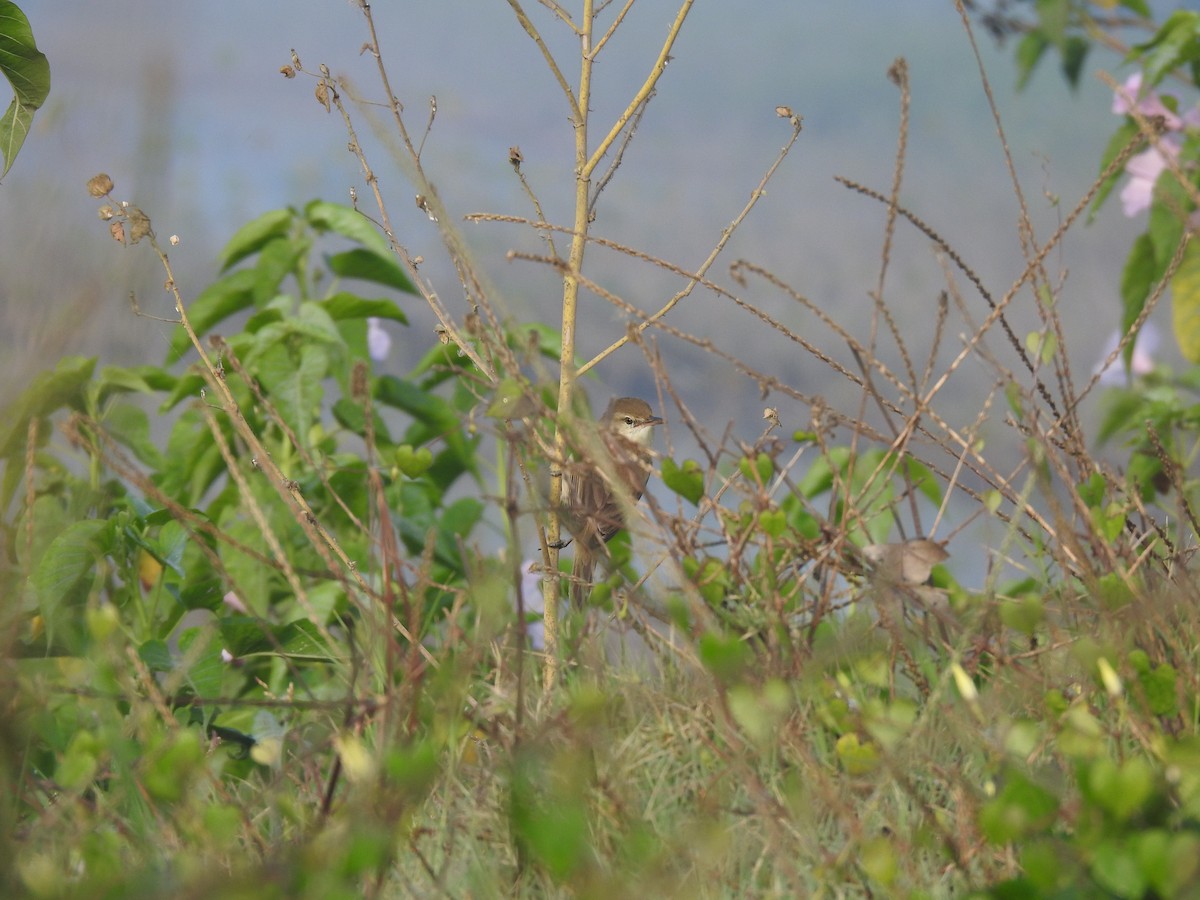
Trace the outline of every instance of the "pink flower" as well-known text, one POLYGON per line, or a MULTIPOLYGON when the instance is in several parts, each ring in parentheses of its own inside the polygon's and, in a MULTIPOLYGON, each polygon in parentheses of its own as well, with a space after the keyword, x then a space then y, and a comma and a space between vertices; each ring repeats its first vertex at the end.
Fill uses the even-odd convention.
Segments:
MULTIPOLYGON (((1147 118, 1162 117, 1168 131, 1177 132, 1187 127, 1200 127, 1200 108, 1194 107, 1182 116, 1174 112, 1163 103, 1159 94, 1153 91, 1147 91, 1144 97, 1137 97, 1141 93, 1142 73, 1134 72, 1115 93, 1112 108, 1113 113, 1119 115, 1128 115, 1134 110, 1147 118)), ((1166 94, 1174 98, 1173 94, 1166 94)))
POLYGON ((1166 106, 1155 91, 1146 91, 1142 97, 1142 72, 1134 72, 1115 93, 1112 106, 1113 114, 1128 115, 1135 111, 1148 118, 1162 118, 1168 133, 1159 138, 1158 147, 1152 147, 1130 158, 1124 170, 1132 177, 1120 193, 1124 213, 1129 218, 1149 209, 1152 203, 1154 183, 1168 164, 1167 156, 1172 160, 1177 158, 1181 144, 1178 133, 1187 128, 1200 128, 1200 107, 1194 107, 1181 116, 1166 106))
POLYGON ((1094 371, 1101 374, 1100 384, 1108 386, 1126 385, 1131 377, 1144 376, 1152 372, 1155 364, 1154 355, 1161 341, 1161 337, 1158 327, 1152 322, 1146 322, 1140 330, 1134 343, 1134 349, 1128 370, 1125 367, 1123 359, 1119 357, 1106 367, 1102 369, 1103 364, 1119 345, 1120 335, 1115 332, 1108 339, 1101 358, 1094 371))
POLYGON ((1157 148, 1152 147, 1130 158, 1124 169, 1131 177, 1120 193, 1124 214, 1128 217, 1135 216, 1150 208, 1155 183, 1167 164, 1164 152, 1174 158, 1178 156, 1179 146, 1164 137, 1157 148))
POLYGON ((224 595, 223 600, 224 605, 233 611, 245 614, 249 612, 243 601, 239 598, 235 592, 229 591, 224 595))

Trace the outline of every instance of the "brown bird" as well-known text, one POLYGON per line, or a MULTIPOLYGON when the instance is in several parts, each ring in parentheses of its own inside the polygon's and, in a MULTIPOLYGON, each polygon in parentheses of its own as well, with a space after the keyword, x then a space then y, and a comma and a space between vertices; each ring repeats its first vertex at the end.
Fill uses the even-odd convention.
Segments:
POLYGON ((625 508, 641 499, 651 468, 652 426, 664 423, 662 419, 654 415, 648 403, 638 398, 624 397, 613 400, 599 419, 599 445, 594 453, 564 474, 563 502, 566 506, 565 521, 576 543, 573 563, 571 596, 577 605, 582 605, 592 581, 596 560, 604 544, 625 526, 625 508))

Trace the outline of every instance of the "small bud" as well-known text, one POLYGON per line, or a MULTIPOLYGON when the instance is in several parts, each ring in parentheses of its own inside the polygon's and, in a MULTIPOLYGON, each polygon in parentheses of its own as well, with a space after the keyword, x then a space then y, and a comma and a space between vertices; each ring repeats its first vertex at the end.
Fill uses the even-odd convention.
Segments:
POLYGON ((331 112, 331 107, 328 84, 323 80, 317 84, 315 91, 315 96, 318 102, 324 107, 327 112, 331 112))
POLYGON ((523 156, 519 147, 514 145, 509 148, 509 163, 515 168, 519 168, 523 161, 523 156))
POLYGON ((279 72, 287 79, 292 79, 296 77, 296 71, 289 65, 280 66, 279 72))
POLYGON ((92 197, 99 198, 108 195, 113 189, 114 185, 112 179, 107 174, 101 173, 88 180, 87 185, 87 190, 92 197))
POLYGON ((1121 678, 1106 658, 1100 657, 1097 664, 1101 681, 1106 691, 1110 697, 1119 697, 1123 692, 1123 686, 1121 678))
POLYGON ((114 216, 115 212, 112 206, 107 204, 99 208, 98 214, 101 219, 105 221, 111 220, 114 216))
POLYGON ((109 226, 110 234, 118 243, 125 244, 125 233, 123 224, 118 221, 112 221, 109 226))
POLYGON ((181 238, 176 234, 172 234, 169 239, 170 244, 173 246, 179 246, 181 238))

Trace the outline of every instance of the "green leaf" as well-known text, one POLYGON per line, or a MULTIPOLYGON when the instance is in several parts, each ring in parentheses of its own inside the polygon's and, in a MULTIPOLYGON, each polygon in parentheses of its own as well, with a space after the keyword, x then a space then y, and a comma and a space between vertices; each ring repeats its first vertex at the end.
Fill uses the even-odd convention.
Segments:
POLYGON ((684 460, 681 466, 669 457, 664 459, 661 468, 663 481, 668 488, 694 505, 698 504, 704 492, 704 473, 699 463, 691 459, 684 460))
POLYGON ((1200 13, 1184 10, 1178 10, 1171 14, 1150 40, 1133 48, 1141 57, 1145 87, 1152 87, 1158 84, 1175 69, 1195 62, 1200 56, 1200 13))
POLYGON ((304 275, 301 262, 311 248, 311 239, 307 236, 295 238, 275 238, 264 244, 259 253, 258 258, 252 270, 256 275, 253 300, 256 307, 261 307, 275 298, 283 292, 283 284, 288 275, 294 275, 300 281, 304 275))
POLYGON ((224 272, 241 260, 257 252, 270 241, 287 235, 296 217, 295 210, 288 208, 268 212, 241 226, 218 255, 220 271, 224 272))
POLYGON ((326 661, 332 658, 329 648, 316 625, 306 619, 300 619, 279 627, 271 627, 264 621, 248 616, 233 616, 220 620, 220 630, 224 646, 231 655, 238 658, 262 655, 281 655, 292 658, 326 661))
POLYGON ((1046 39, 1054 44, 1059 45, 1065 40, 1067 27, 1070 20, 1070 0, 1035 0, 1035 5, 1039 21, 1040 30, 1044 33, 1046 39))
POLYGON ((32 419, 45 417, 65 406, 78 408, 83 398, 83 388, 91 379, 96 363, 95 358, 67 357, 62 359, 54 370, 39 373, 21 395, 0 414, 0 458, 10 457, 17 451, 23 452, 29 423, 32 419))
POLYGON ((133 367, 124 367, 106 366, 95 376, 101 390, 100 397, 105 399, 111 394, 129 392, 150 394, 172 390, 178 381, 178 377, 156 366, 145 365, 133 367))
MULTIPOLYGON (((1122 274, 1121 283, 1122 309, 1122 333, 1126 332, 1141 315, 1154 283, 1158 269, 1155 257, 1153 241, 1148 233, 1142 233, 1133 243, 1122 274)), ((1135 343, 1131 341, 1125 354, 1126 367, 1130 364, 1135 343)))
MULTIPOLYGON (((1149 218, 1148 232, 1153 242, 1156 266, 1155 277, 1162 277, 1184 234, 1187 215, 1191 208, 1187 192, 1169 169, 1164 169, 1155 183, 1149 218)), ((1181 153, 1181 162, 1185 155, 1181 153)))
MULTIPOLYGON (((455 431, 459 428, 458 415, 452 406, 440 397, 427 391, 410 381, 387 375, 379 379, 375 395, 377 402, 400 409, 428 427, 430 436, 443 436, 446 432, 455 431)), ((409 439, 411 443, 425 443, 425 441, 409 439)))
POLYGON ((379 256, 387 256, 391 251, 388 241, 364 215, 350 207, 325 201, 316 200, 309 203, 305 208, 305 215, 310 225, 319 231, 331 231, 340 234, 373 251, 379 256))
POLYGON ((879 747, 869 739, 860 741, 859 736, 854 732, 847 732, 839 737, 835 745, 835 752, 839 762, 847 774, 854 776, 865 775, 877 769, 880 761, 879 747))
POLYGON ((769 454, 759 452, 754 458, 744 457, 739 461, 739 468, 743 476, 752 483, 765 486, 769 481, 774 470, 774 463, 769 454))
POLYGON ((111 539, 111 527, 109 521, 92 519, 74 522, 58 535, 45 551, 31 577, 31 583, 36 595, 39 610, 44 620, 48 644, 52 644, 63 626, 78 626, 78 614, 66 610, 83 600, 97 561, 107 552, 111 539))
POLYGON ((907 456, 905 462, 908 473, 908 477, 914 489, 923 495, 935 506, 940 506, 943 500, 938 480, 930 469, 913 456, 907 456))
POLYGON ((258 358, 256 367, 259 377, 281 416, 302 444, 307 447, 310 427, 319 415, 323 394, 323 382, 329 370, 330 355, 327 349, 314 343, 304 343, 293 353, 275 337, 267 342, 269 349, 258 358))
POLYGON ((745 643, 735 636, 726 636, 710 632, 701 636, 698 643, 699 658, 703 666, 720 682, 727 685, 739 680, 751 661, 752 655, 745 643))
POLYGON ((113 405, 105 412, 104 423, 107 432, 130 449, 139 460, 155 470, 161 469, 163 461, 161 454, 151 438, 150 420, 145 410, 130 403, 118 403, 113 405))
POLYGON ((382 255, 370 249, 357 248, 327 257, 326 262, 332 272, 342 278, 353 278, 381 284, 411 294, 417 293, 409 277, 394 255, 388 254, 382 255))
POLYGON ((43 105, 50 89, 51 75, 48 60, 38 49, 28 20, 16 3, 0 0, 0 71, 10 83, 14 97, 0 121, 0 152, 3 156, 4 164, 0 179, 9 172, 29 132, 34 113, 43 105))
POLYGON ((394 455, 395 464, 403 474, 410 478, 418 478, 430 468, 433 462, 433 454, 427 446, 415 450, 410 444, 404 444, 396 448, 394 455))
POLYGON ((1020 771, 1013 770, 1006 773, 1003 787, 998 795, 982 807, 979 814, 979 824, 985 837, 993 844, 1006 844, 1018 838, 1046 829, 1055 820, 1060 802, 1052 793, 1031 781, 1020 771))
POLYGON ((1015 54, 1015 60, 1017 68, 1017 91, 1024 89, 1050 43, 1040 30, 1033 30, 1026 34, 1018 43, 1015 54))
POLYGON ((1060 49, 1062 70, 1065 78, 1071 88, 1077 90, 1084 63, 1091 46, 1086 38, 1078 36, 1071 36, 1064 41, 1060 49))
POLYGON ((340 292, 320 302, 320 305, 334 321, 372 317, 393 320, 408 325, 408 318, 391 299, 366 299, 347 292, 340 292))
POLYGON ((465 540, 483 515, 483 504, 474 498, 466 497, 455 502, 445 509, 438 524, 438 532, 435 544, 435 556, 439 562, 456 571, 461 570, 463 564, 461 558, 460 547, 465 545, 465 540))
POLYGON ((1138 681, 1145 695, 1147 707, 1154 716, 1175 716, 1178 712, 1178 694, 1177 690, 1178 674, 1174 667, 1166 662, 1156 667, 1138 673, 1138 681))
MULTIPOLYGON (((334 404, 331 410, 336 421, 343 427, 360 436, 365 436, 366 432, 365 414, 363 406, 346 397, 340 397, 334 404)), ((376 443, 391 443, 390 433, 385 422, 373 408, 372 411, 372 421, 376 443)))
POLYGON ((1200 248, 1194 240, 1186 249, 1184 257, 1171 282, 1173 330, 1179 347, 1185 359, 1194 364, 1200 363, 1200 248))
MULTIPOLYGON (((253 303, 260 276, 252 267, 236 271, 217 280, 202 291, 187 307, 188 319, 197 335, 202 336, 214 325, 231 315, 248 307, 253 303)), ((192 345, 185 330, 181 327, 174 332, 166 360, 168 364, 178 361, 192 345)))
POLYGON ((1147 879, 1139 866, 1129 842, 1109 839, 1098 843, 1095 847, 1091 870, 1099 887, 1109 892, 1108 896, 1121 897, 1146 897, 1147 879))
MULTIPOLYGON (((1114 132, 1108 143, 1100 161, 1099 172, 1103 173, 1138 133, 1137 123, 1129 120, 1114 132)), ((1104 181, 1093 200, 1089 213, 1089 223, 1094 219, 1095 215, 1125 173, 1123 168, 1114 172, 1104 181)))

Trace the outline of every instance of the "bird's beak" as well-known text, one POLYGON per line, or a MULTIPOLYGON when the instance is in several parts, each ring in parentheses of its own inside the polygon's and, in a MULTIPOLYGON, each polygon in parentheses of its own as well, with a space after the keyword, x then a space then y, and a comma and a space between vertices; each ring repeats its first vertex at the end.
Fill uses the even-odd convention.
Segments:
POLYGON ((649 426, 664 424, 664 420, 660 417, 656 416, 652 416, 644 422, 644 425, 649 426))

